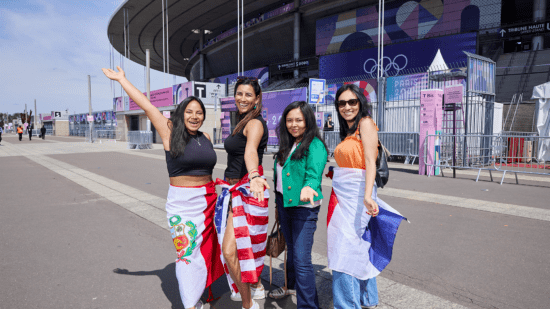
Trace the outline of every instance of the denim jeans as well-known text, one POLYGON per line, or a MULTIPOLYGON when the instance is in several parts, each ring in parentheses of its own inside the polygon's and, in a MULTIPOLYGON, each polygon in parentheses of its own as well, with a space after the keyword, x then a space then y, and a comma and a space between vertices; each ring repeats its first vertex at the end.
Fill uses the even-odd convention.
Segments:
POLYGON ((376 281, 376 277, 365 280, 361 280, 347 274, 332 270, 333 282, 333 301, 335 309, 361 309, 361 306, 374 306, 379 304, 378 293, 376 281))
POLYGON ((287 244, 287 268, 288 289, 296 289, 298 309, 313 308, 319 308, 318 297, 315 282, 315 275, 312 263, 311 256, 314 234, 316 230, 319 210, 320 206, 314 208, 296 207, 284 207, 282 194, 276 193, 276 202, 281 228, 287 244))

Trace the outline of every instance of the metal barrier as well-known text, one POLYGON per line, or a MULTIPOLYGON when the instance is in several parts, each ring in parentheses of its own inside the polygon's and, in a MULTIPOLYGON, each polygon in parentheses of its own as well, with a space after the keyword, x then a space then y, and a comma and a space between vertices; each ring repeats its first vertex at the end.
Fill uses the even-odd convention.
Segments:
POLYGON ((131 149, 151 149, 152 147, 152 141, 153 137, 152 135, 152 131, 128 131, 128 148, 131 149))
POLYGON ((338 131, 326 131, 324 132, 323 133, 325 142, 328 148, 327 150, 329 156, 334 156, 334 151, 336 147, 341 141, 340 136, 340 132, 338 131))
POLYGON ((116 130, 95 130, 94 133, 95 131, 96 138, 101 139, 115 139, 115 141, 117 137, 116 130))
POLYGON ((413 164, 418 156, 419 138, 419 133, 407 132, 378 132, 378 137, 381 144, 385 146, 392 156, 406 156, 405 163, 406 165, 408 163, 413 164))
POLYGON ((424 155, 423 159, 427 169, 427 175, 430 176, 436 168, 453 168, 453 173, 458 169, 465 169, 478 170, 476 181, 478 181, 482 170, 489 171, 491 180, 493 181, 492 171, 503 172, 500 184, 502 184, 506 174, 511 172, 515 173, 516 181, 519 185, 518 173, 550 176, 550 137, 503 135, 427 135, 424 145, 424 155), (460 152, 465 142, 465 156, 460 152), (433 146, 433 150, 428 151, 428 145, 433 146), (451 146, 455 144, 455 149, 451 146), (437 149, 439 145, 439 154, 437 149))

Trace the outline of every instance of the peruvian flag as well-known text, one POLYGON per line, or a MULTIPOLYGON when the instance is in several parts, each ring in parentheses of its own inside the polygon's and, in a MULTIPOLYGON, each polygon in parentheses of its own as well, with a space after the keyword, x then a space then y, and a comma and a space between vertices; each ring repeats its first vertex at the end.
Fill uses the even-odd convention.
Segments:
POLYGON ((214 181, 205 185, 194 187, 180 187, 170 185, 166 206, 168 224, 177 253, 176 266, 176 276, 178 280, 180 295, 185 308, 194 307, 204 291, 208 287, 223 274, 223 267, 219 258, 220 252, 213 220, 217 196, 214 181))
POLYGON ((327 223, 328 268, 348 274, 362 280, 370 279, 378 275, 389 263, 391 259, 394 240, 399 226, 402 220, 406 220, 401 214, 378 198, 376 184, 373 189, 372 197, 379 205, 379 214, 374 218, 367 214, 367 210, 363 203, 365 186, 365 170, 349 168, 334 168, 333 187, 329 203, 327 223))
MULTIPOLYGON (((241 270, 241 276, 242 282, 255 283, 259 281, 264 265, 264 259, 266 252, 266 246, 268 227, 268 203, 269 193, 267 189, 264 192, 264 201, 260 202, 251 194, 248 173, 238 183, 232 186, 223 180, 217 179, 216 184, 222 186, 222 193, 219 195, 215 213, 215 224, 220 248, 222 244, 227 223, 227 214, 229 207, 229 201, 231 198, 233 217, 233 223, 236 240, 238 257, 241 270)), ((230 286, 233 292, 238 292, 238 289, 230 277, 228 269, 222 253, 221 260, 230 286)), ((263 175, 263 169, 260 165, 259 170, 260 175, 265 179, 263 175)))

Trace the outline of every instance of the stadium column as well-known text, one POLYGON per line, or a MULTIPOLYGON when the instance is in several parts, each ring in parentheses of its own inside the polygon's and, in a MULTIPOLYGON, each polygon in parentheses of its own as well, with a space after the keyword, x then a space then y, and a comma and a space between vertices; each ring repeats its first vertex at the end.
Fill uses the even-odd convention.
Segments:
MULTIPOLYGON (((546 0, 534 0, 533 9, 533 21, 536 22, 544 22, 546 18, 546 0)), ((540 50, 544 49, 544 36, 542 35, 538 35, 533 37, 532 42, 532 50, 540 50)))
MULTIPOLYGON (((300 2, 300 0, 294 0, 294 6, 296 10, 294 14, 294 61, 298 61, 300 57, 300 26, 301 18, 299 10, 300 2)), ((294 71, 294 78, 298 78, 299 76, 299 70, 297 67, 294 71)))
POLYGON ((201 51, 200 54, 200 79, 201 81, 204 80, 205 76, 204 68, 205 56, 203 52, 202 51, 204 47, 204 43, 205 33, 204 29, 200 29, 200 36, 199 47, 201 51))

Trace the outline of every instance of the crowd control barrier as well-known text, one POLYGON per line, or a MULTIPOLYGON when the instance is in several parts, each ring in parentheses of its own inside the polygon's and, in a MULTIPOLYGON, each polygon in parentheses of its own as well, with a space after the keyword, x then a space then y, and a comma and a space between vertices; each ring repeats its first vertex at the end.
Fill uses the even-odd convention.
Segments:
POLYGON ((506 173, 515 173, 516 183, 520 184, 517 174, 530 174, 546 176, 550 176, 550 137, 511 135, 427 135, 424 144, 424 163, 428 171, 428 177, 437 168, 467 169, 478 170, 476 183, 479 179, 482 170, 489 171, 491 180, 493 181, 492 171, 503 172, 500 184, 503 183, 506 173), (435 147, 430 151, 428 147, 435 147), (457 147, 452 147, 453 143, 457 147))
POLYGON ((325 142, 328 148, 327 150, 329 156, 334 156, 334 151, 336 147, 341 141, 340 136, 340 132, 338 131, 324 131, 323 133, 325 142))
POLYGON ((151 149, 152 147, 152 142, 153 138, 152 131, 128 131, 128 149, 151 149))
POLYGON ((406 157, 405 164, 409 163, 413 164, 418 156, 419 138, 419 133, 405 132, 378 132, 378 137, 381 144, 385 146, 392 156, 402 156, 406 157))

